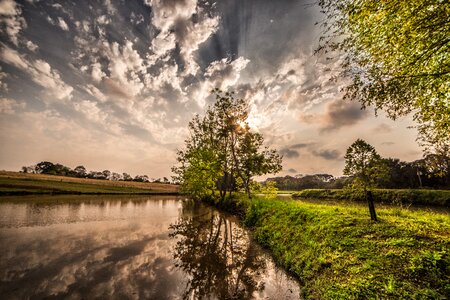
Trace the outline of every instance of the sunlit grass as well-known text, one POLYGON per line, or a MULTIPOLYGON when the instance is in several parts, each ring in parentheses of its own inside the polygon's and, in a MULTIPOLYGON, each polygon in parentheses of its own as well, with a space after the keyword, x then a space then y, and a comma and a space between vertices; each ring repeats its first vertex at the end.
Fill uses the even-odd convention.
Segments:
POLYGON ((85 194, 141 194, 164 193, 177 193, 178 187, 174 185, 153 183, 127 182, 122 181, 118 182, 103 180, 76 178, 36 174, 26 174, 10 172, 2 172, 0 175, 0 195, 42 194, 62 194, 66 193, 85 194))
POLYGON ((377 209, 379 222, 370 221, 366 206, 347 204, 322 204, 299 200, 295 201, 268 200, 257 198, 250 204, 243 199, 237 200, 237 207, 245 210, 244 217, 245 223, 254 229, 254 237, 261 244, 271 250, 278 262, 302 281, 305 298, 322 299, 408 299, 414 298, 425 299, 437 299, 450 296, 450 219, 449 214, 418 210, 413 211, 395 207, 382 207, 377 209))

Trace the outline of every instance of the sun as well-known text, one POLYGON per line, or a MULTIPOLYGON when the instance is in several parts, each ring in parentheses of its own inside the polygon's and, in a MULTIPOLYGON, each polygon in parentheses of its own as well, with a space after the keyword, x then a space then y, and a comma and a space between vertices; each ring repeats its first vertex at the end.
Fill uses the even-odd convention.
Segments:
POLYGON ((249 127, 254 130, 258 130, 262 123, 262 118, 259 116, 255 114, 250 113, 246 121, 249 127))

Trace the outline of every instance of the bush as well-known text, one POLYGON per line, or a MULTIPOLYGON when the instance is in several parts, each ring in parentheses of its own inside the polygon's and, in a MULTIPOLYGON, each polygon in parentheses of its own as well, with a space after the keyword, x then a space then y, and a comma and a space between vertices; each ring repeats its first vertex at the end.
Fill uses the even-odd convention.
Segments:
MULTIPOLYGON (((373 195, 375 202, 398 205, 430 205, 450 207, 450 190, 429 190, 407 189, 373 189, 373 195)), ((365 196, 363 190, 337 189, 307 189, 292 194, 292 198, 313 199, 327 199, 340 200, 365 201, 365 196)))

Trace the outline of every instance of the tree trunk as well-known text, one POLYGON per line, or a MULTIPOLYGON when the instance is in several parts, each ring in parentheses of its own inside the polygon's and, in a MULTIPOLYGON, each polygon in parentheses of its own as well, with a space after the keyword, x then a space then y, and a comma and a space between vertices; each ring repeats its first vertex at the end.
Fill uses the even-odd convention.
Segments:
POLYGON ((249 184, 246 184, 245 187, 245 189, 248 199, 251 200, 251 193, 250 189, 249 184))
POLYGON ((372 222, 373 221, 377 221, 377 218, 374 204, 372 192, 370 191, 366 191, 366 198, 368 202, 369 210, 372 222))

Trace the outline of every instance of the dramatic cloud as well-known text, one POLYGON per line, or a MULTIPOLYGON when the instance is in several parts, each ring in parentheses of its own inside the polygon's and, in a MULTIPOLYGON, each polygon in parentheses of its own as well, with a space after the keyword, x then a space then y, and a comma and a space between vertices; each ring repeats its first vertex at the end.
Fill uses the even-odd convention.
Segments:
POLYGON ((22 55, 21 55, 16 51, 5 46, 0 53, 0 57, 4 62, 9 63, 26 73, 30 76, 33 81, 43 87, 50 97, 46 100, 52 101, 51 97, 54 97, 60 100, 66 98, 70 98, 73 88, 65 83, 61 78, 59 72, 51 68, 51 66, 46 62, 42 60, 29 61, 22 55))
MULTIPOLYGON (((0 0, 0 117, 1 133, 0 168, 14 169, 43 160, 57 161, 72 166, 83 164, 95 169, 115 169, 158 177, 170 176, 170 168, 175 162, 175 149, 181 147, 188 134, 187 124, 196 113, 201 114, 214 100, 209 91, 214 88, 236 91, 236 95, 249 101, 249 123, 250 127, 264 135, 267 145, 279 149, 284 156, 286 170, 295 169, 303 173, 331 171, 339 175, 343 167, 338 157, 363 131, 384 140, 407 140, 408 150, 402 151, 403 159, 409 159, 416 148, 413 135, 405 128, 413 123, 408 120, 395 126, 382 116, 376 120, 369 112, 361 110, 358 102, 344 102, 340 91, 347 81, 336 76, 340 71, 340 57, 331 59, 313 54, 321 30, 313 24, 322 17, 318 8, 303 1, 283 0, 208 1, 204 0, 72 1, 26 1, 0 0)), ((391 157, 398 152, 388 152, 391 157)))
POLYGON ((301 120, 306 123, 311 123, 319 125, 321 133, 327 132, 336 131, 344 127, 348 127, 354 125, 359 122, 365 118, 369 115, 367 110, 363 110, 360 104, 356 102, 348 102, 338 99, 329 103, 326 107, 325 114, 306 114, 301 116, 301 120))
POLYGON ((69 28, 66 22, 60 17, 58 19, 58 24, 61 29, 65 31, 69 31, 69 28))
POLYGON ((282 148, 284 149, 279 150, 279 153, 284 156, 282 157, 289 158, 296 158, 300 156, 299 152, 295 150, 287 148, 282 148))
POLYGON ((2 0, 0 3, 0 15, 1 33, 7 35, 12 42, 17 46, 19 41, 19 35, 21 30, 27 26, 25 19, 21 15, 22 11, 19 5, 16 4, 14 0, 2 0))
POLYGON ((323 158, 327 160, 334 160, 340 158, 341 155, 339 151, 335 150, 330 150, 327 149, 323 150, 314 150, 312 151, 313 155, 323 158))

